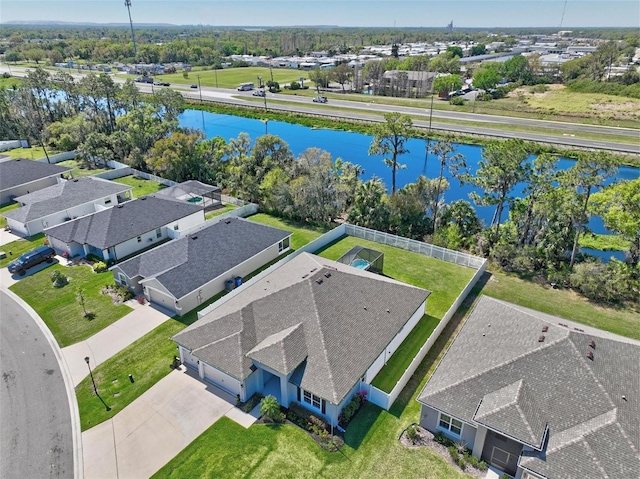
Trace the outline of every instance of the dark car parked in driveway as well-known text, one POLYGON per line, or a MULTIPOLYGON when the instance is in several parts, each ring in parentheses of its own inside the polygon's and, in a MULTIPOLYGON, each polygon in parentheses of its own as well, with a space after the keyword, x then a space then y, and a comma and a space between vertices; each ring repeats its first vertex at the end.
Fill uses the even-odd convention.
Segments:
POLYGON ((26 270, 43 262, 52 263, 56 253, 54 249, 48 246, 41 246, 22 255, 17 259, 8 265, 8 268, 11 273, 17 273, 22 276, 22 275, 26 274, 26 270))

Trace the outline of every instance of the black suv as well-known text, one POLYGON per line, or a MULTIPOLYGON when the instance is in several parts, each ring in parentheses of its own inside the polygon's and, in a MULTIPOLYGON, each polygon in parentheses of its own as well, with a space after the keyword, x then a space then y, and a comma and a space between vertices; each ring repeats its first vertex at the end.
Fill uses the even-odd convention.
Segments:
POLYGON ((54 249, 48 246, 41 246, 22 255, 16 260, 9 264, 8 268, 11 273, 17 273, 22 276, 26 274, 26 270, 45 261, 51 263, 56 254, 54 249))

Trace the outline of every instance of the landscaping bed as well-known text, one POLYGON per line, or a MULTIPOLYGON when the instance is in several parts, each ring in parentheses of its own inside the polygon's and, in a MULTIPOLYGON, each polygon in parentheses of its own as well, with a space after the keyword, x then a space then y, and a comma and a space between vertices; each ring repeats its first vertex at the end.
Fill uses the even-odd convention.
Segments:
POLYGON ((436 452, 448 461, 452 466, 456 466, 466 473, 474 477, 482 479, 486 477, 488 467, 486 463, 472 456, 470 450, 466 448, 464 444, 456 443, 447 438, 440 433, 435 435, 429 431, 413 423, 402 433, 399 439, 400 443, 405 447, 414 448, 427 447, 436 452))

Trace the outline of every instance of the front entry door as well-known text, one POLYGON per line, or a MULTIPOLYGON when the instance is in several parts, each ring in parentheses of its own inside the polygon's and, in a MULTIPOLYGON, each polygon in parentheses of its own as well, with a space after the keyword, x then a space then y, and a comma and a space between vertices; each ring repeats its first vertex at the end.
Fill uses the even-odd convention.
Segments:
POLYGON ((511 454, 508 452, 495 446, 493 446, 490 462, 491 464, 501 470, 505 470, 507 468, 511 454))

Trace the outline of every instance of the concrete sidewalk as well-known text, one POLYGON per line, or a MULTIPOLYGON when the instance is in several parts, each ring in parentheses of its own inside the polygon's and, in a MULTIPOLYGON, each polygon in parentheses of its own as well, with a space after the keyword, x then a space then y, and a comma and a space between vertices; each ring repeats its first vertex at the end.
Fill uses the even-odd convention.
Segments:
POLYGON ((82 379, 88 375, 88 369, 84 358, 89 356, 93 368, 110 358, 167 320, 169 316, 159 310, 152 308, 149 304, 141 305, 134 301, 126 303, 135 309, 124 317, 87 339, 62 349, 62 353, 70 371, 74 386, 78 385, 82 379))
POLYGON ((235 397, 210 384, 200 381, 195 372, 182 367, 173 371, 113 418, 82 433, 85 478, 146 478, 154 474, 221 417, 225 415, 238 417, 246 428, 256 419, 234 408, 235 397), (238 412, 229 415, 234 410, 238 412))

